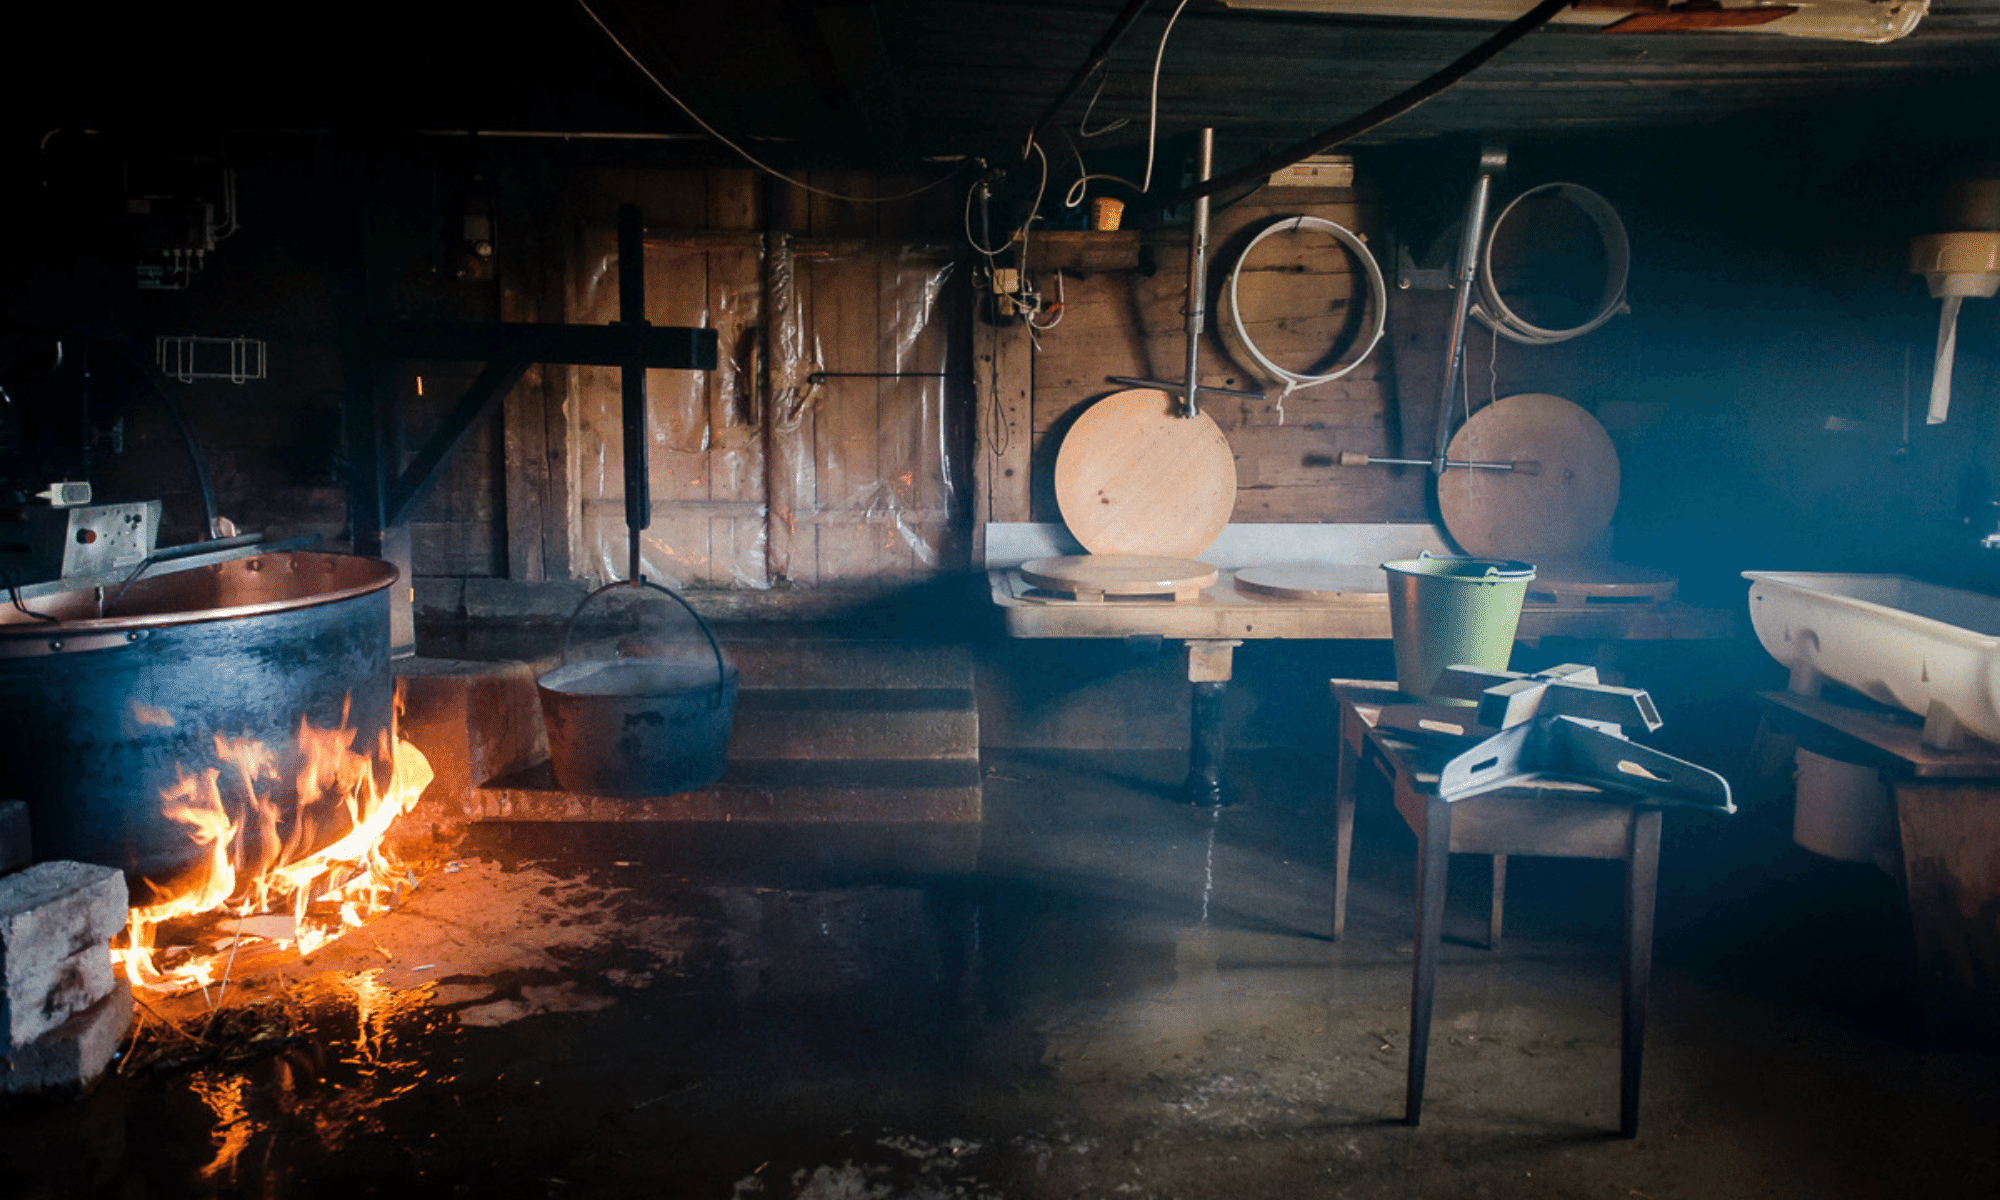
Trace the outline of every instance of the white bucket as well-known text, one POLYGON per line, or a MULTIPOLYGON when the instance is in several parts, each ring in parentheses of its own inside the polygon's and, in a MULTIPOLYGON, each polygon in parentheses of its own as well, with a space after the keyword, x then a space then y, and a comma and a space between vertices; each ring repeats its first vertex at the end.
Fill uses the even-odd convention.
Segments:
POLYGON ((1796 752, 1797 776, 1794 830, 1794 842, 1809 851, 1843 861, 1873 863, 1880 866, 1894 861, 1895 840, 1893 811, 1888 788, 1876 768, 1842 761, 1801 749, 1796 752))

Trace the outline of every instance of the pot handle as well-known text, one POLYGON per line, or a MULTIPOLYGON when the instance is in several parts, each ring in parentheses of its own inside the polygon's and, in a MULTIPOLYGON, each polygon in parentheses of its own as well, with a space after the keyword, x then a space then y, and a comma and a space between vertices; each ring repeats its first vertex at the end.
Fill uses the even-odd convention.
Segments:
POLYGON ((588 604, 599 596, 614 589, 636 587, 654 590, 671 598, 694 618, 707 640, 716 663, 717 677, 716 691, 719 697, 724 689, 727 669, 717 640, 710 626, 693 607, 678 593, 641 576, 633 579, 613 581, 590 592, 579 604, 565 623, 561 649, 562 665, 567 665, 571 637, 577 619, 588 604))

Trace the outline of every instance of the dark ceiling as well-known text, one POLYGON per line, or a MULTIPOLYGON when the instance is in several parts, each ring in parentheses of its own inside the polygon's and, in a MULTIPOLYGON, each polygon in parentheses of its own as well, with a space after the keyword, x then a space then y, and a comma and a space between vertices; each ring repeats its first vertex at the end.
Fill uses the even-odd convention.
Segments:
MULTIPOLYGON (((576 0, 509 6, 361 1, 340 7, 223 3, 200 6, 15 8, 0 24, 14 54, 0 96, 17 137, 68 124, 166 130, 294 129, 372 131, 432 129, 691 134, 695 127, 618 53, 576 0)), ((874 3, 813 3, 808 0, 590 0, 607 25, 714 127, 779 163, 907 167, 928 156, 1006 153, 1037 122, 1124 6, 1123 0, 878 0, 874 3)), ((1377 144, 1465 131, 1521 136, 1763 120, 1778 114, 1848 108, 1908 116, 1913 135, 1927 116, 1958 132, 1993 126, 2000 58, 2000 0, 1936 0, 1915 34, 1884 46, 1737 33, 1614 35, 1571 26, 1539 29, 1459 85, 1365 138, 1377 144)), ((1214 125, 1225 157, 1245 158, 1341 121, 1424 77, 1494 32, 1495 24, 1254 12, 1191 0, 1165 50, 1158 115, 1163 136, 1214 125)), ((1143 141, 1151 61, 1174 0, 1153 0, 1110 55, 1091 121, 1129 123, 1089 144, 1107 149, 1143 141)), ((1055 127, 1073 134, 1095 83, 1065 107, 1055 127)))

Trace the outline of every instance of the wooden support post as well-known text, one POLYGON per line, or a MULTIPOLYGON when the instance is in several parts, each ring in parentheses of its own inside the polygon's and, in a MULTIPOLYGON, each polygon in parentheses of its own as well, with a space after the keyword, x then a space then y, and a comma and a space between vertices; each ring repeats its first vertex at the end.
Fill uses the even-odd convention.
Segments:
POLYGON ((1355 801, 1366 729, 1357 711, 1350 706, 1340 703, 1336 693, 1336 704, 1340 711, 1338 766, 1335 794, 1335 845, 1332 938, 1336 942, 1343 939, 1350 877, 1355 801))
POLYGON ((1227 803, 1223 793, 1222 774, 1226 750, 1223 720, 1228 684, 1233 672, 1233 649, 1242 643, 1238 640, 1192 640, 1187 643, 1189 679, 1193 687, 1189 770, 1185 786, 1190 803, 1217 807, 1227 803))
POLYGON ((1487 949, 1498 950, 1502 938, 1504 921, 1504 906, 1507 866, 1507 856, 1503 854, 1491 855, 1492 869, 1487 949))
POLYGON ((1659 808, 1634 808, 1631 815, 1629 847, 1626 866, 1625 925, 1621 1035, 1620 1134, 1626 1138, 1637 1136, 1645 1024, 1650 985, 1653 933, 1661 839, 1662 817, 1659 808))
MULTIPOLYGON (((801 492, 801 457, 811 458, 799 435, 806 416, 803 389, 803 331, 791 234, 773 228, 764 234, 763 398, 766 407, 762 417, 766 478, 766 564, 768 581, 775 584, 796 579, 799 516, 802 504, 810 504, 810 491, 801 492)), ((808 570, 806 583, 814 577, 808 570)))
MULTIPOLYGON (((1424 823, 1420 835, 1411 1012, 1406 1089, 1405 1123, 1414 1126, 1420 1122, 1447 882, 1451 824, 1451 805, 1432 794, 1418 798, 1423 805, 1424 823)), ((1408 787, 1407 782, 1399 778, 1397 787, 1408 787)))

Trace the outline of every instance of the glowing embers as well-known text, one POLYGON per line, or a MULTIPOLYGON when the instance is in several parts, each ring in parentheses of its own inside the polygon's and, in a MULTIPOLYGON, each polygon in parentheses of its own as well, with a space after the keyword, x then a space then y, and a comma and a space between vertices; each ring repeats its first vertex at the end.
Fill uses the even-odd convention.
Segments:
POLYGON ((291 747, 272 747, 254 739, 214 735, 214 763, 176 765, 176 781, 161 794, 163 815, 185 827, 190 841, 206 849, 198 869, 169 882, 142 881, 155 892, 152 902, 131 909, 125 948, 112 951, 134 985, 155 990, 185 991, 223 979, 245 939, 267 939, 306 955, 390 905, 413 879, 382 846, 396 819, 412 808, 434 774, 421 751, 397 735, 393 720, 371 747, 356 748, 357 733, 344 709, 339 726, 323 729, 302 718, 291 747), (156 961, 154 936, 163 922, 221 911, 233 914, 221 940, 168 966, 156 961))

